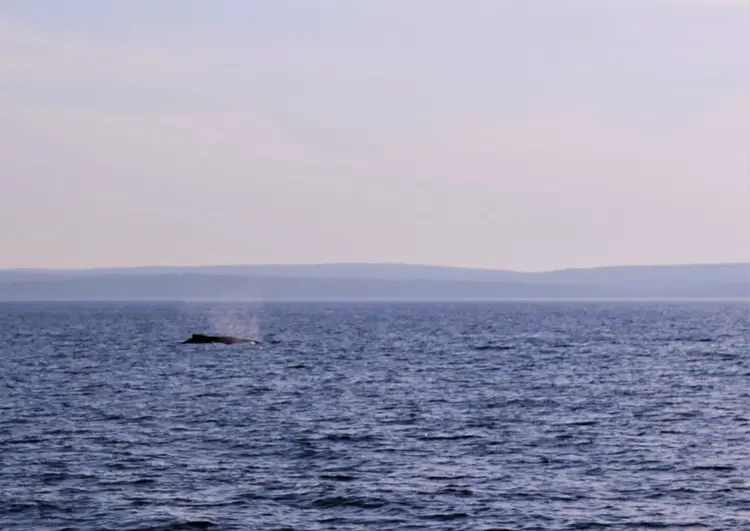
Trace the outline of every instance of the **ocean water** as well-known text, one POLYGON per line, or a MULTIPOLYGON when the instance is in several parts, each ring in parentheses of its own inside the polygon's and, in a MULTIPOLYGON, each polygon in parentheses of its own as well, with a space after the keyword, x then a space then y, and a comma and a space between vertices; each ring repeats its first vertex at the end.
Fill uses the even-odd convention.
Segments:
POLYGON ((739 304, 594 303, 400 304, 58 304, 0 304, 0 530, 15 530, 399 530, 750 530, 750 306, 739 304), (178 342, 199 331, 262 337, 262 345, 183 345, 178 342))

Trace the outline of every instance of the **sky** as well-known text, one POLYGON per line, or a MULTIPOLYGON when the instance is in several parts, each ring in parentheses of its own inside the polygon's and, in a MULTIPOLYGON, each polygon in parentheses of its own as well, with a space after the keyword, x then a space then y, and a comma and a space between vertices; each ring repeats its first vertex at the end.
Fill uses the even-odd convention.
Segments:
POLYGON ((750 262, 750 0, 273 0, 130 0, 124 3, 95 0, 0 0, 0 268, 355 262, 400 262, 534 271, 607 265, 750 262))

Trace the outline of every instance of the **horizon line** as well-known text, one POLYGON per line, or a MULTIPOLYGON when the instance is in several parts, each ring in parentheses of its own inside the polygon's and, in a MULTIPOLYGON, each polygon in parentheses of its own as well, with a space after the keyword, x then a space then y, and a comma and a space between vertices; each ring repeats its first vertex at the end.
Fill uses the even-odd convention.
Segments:
POLYGON ((319 267, 342 266, 380 266, 423 267, 441 269, 451 269, 494 272, 502 272, 526 274, 540 274, 565 271, 584 271, 600 269, 649 268, 700 267, 723 266, 735 266, 750 265, 750 262, 706 262, 655 264, 630 264, 566 267, 538 270, 524 270, 501 268, 420 263, 376 261, 368 262, 354 261, 350 262, 314 262, 292 263, 241 263, 190 265, 136 265, 114 266, 72 267, 45 267, 39 266, 0 268, 0 272, 88 272, 112 270, 119 270, 123 271, 145 269, 209 269, 253 267, 319 267))
POLYGON ((357 303, 417 303, 422 304, 445 303, 561 303, 581 303, 614 302, 622 303, 633 302, 663 302, 708 303, 713 302, 750 304, 750 298, 746 297, 595 297, 572 298, 568 297, 524 297, 476 298, 324 298, 273 298, 269 299, 249 298, 226 298, 206 297, 204 298, 69 298, 43 299, 39 298, 11 299, 0 299, 0 304, 104 303, 127 303, 140 304, 163 303, 225 303, 229 304, 240 303, 271 304, 301 304, 320 303, 325 304, 340 303, 344 304, 357 303))

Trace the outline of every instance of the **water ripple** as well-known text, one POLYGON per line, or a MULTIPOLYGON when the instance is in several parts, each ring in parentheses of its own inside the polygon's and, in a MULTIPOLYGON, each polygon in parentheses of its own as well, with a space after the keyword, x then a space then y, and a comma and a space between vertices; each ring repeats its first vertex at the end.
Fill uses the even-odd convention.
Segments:
POLYGON ((747 389, 750 308, 739 304, 298 304, 259 306, 228 304, 0 304, 0 329, 7 331, 0 352, 0 526, 2 530, 68 530, 148 531, 264 529, 595 530, 749 530, 750 393, 747 389), (181 340, 198 331, 239 334, 244 329, 265 338, 258 346, 179 345, 181 340))

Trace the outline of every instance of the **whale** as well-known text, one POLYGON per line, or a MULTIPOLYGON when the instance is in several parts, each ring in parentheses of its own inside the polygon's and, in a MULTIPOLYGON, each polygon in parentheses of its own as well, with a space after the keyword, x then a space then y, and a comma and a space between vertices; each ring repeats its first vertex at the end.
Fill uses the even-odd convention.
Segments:
POLYGON ((200 334, 193 334, 192 336, 183 342, 183 344, 204 344, 217 343, 229 345, 236 344, 257 344, 259 341, 251 339, 232 337, 234 336, 216 336, 200 334))

